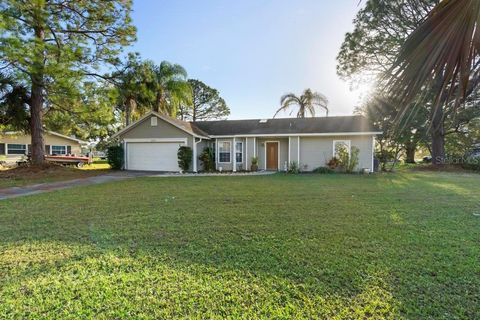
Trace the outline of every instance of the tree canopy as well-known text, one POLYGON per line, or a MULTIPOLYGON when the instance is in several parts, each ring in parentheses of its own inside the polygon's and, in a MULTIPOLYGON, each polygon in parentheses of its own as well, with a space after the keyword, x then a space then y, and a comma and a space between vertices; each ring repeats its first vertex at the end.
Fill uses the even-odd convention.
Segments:
POLYGON ((181 103, 179 111, 179 117, 183 120, 187 120, 198 121, 207 120, 222 119, 226 117, 231 113, 225 101, 220 95, 219 91, 210 87, 199 80, 189 79, 188 83, 191 89, 191 95, 192 99, 190 105, 181 103))
POLYGON ((67 109, 71 106, 67 101, 78 92, 82 81, 87 77, 101 77, 101 71, 106 65, 116 63, 121 49, 135 40, 135 31, 130 18, 131 0, 113 0, 109 1, 97 0, 84 1, 68 0, 34 0, 30 1, 12 0, 5 0, 0 3, 0 58, 1 68, 28 89, 29 95, 30 130, 32 135, 32 160, 36 165, 44 162, 43 132, 44 122, 44 113, 51 109, 67 109))
POLYGON ((274 116, 275 118, 281 111, 285 112, 291 109, 290 116, 294 111, 294 107, 298 108, 297 115, 296 113, 297 118, 305 118, 309 114, 314 118, 316 114, 316 109, 320 108, 326 111, 327 117, 329 112, 328 105, 328 101, 327 97, 320 93, 314 92, 310 89, 306 89, 300 96, 290 93, 283 95, 280 100, 280 108, 276 112, 274 116))

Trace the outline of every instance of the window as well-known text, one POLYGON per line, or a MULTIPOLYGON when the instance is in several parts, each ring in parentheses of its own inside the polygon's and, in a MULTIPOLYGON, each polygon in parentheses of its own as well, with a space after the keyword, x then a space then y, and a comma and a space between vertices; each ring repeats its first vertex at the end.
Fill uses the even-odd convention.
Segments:
POLYGON ((27 154, 27 145, 23 144, 8 144, 8 149, 7 147, 8 154, 12 154, 23 155, 27 154))
POLYGON ((51 148, 51 154, 56 155, 66 155, 67 153, 66 146, 58 146, 52 145, 51 148))
POLYGON ((236 162, 238 163, 242 163, 243 161, 243 142, 236 142, 236 162))
POLYGON ((351 141, 349 140, 334 140, 333 143, 333 157, 339 158, 339 154, 343 151, 346 151, 350 156, 351 146, 351 141))
POLYGON ((230 163, 231 161, 231 145, 230 141, 223 141, 218 143, 218 155, 219 163, 230 163))

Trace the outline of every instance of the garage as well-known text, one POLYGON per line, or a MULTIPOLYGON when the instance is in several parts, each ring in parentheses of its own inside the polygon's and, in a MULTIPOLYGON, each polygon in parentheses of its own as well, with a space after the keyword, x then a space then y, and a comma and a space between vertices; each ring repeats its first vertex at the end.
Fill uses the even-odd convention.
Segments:
POLYGON ((180 171, 178 164, 177 152, 180 146, 184 145, 184 142, 128 142, 126 145, 126 168, 129 170, 152 171, 163 171, 176 172, 180 171))

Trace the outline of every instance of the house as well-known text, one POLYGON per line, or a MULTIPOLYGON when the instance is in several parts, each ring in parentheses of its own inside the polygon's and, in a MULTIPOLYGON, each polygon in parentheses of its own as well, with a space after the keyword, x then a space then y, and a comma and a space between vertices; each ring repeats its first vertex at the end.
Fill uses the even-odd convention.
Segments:
MULTIPOLYGON (((16 161, 25 155, 30 153, 31 143, 31 135, 18 132, 6 132, 4 133, 0 133, 0 157, 6 157, 6 161, 16 161)), ((81 140, 51 131, 45 131, 44 134, 45 152, 49 155, 81 154, 83 145, 84 147, 87 143, 81 140)))
POLYGON ((249 120, 231 120, 186 122, 153 112, 150 112, 136 122, 124 128, 113 136, 123 143, 125 151, 124 168, 129 170, 165 171, 170 172, 179 171, 177 152, 180 146, 187 146, 193 149, 193 159, 191 169, 195 172, 202 170, 202 164, 198 157, 205 147, 213 147, 215 155, 216 170, 229 171, 250 170, 252 157, 257 157, 259 170, 283 171, 292 161, 298 163, 303 171, 309 171, 324 165, 335 155, 335 150, 342 145, 350 149, 354 146, 359 149, 359 169, 373 170, 373 160, 375 136, 382 133, 371 127, 366 118, 359 116, 347 116, 337 117, 249 120))

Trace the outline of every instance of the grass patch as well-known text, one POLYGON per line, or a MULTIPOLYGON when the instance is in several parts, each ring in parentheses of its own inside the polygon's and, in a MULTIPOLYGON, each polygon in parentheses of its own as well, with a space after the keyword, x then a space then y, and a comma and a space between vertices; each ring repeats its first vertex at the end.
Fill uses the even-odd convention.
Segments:
POLYGON ((5 188, 23 186, 42 183, 62 181, 83 178, 94 176, 107 173, 109 167, 102 164, 97 167, 87 168, 85 170, 72 167, 66 167, 50 164, 43 167, 35 168, 37 167, 17 167, 12 169, 0 170, 0 189, 5 188))
POLYGON ((480 219, 472 214, 480 211, 479 175, 420 172, 367 176, 345 175, 288 175, 233 177, 141 178, 106 184, 64 190, 0 202, 0 318, 92 318, 101 319, 124 318, 290 318, 459 319, 479 319, 480 276, 478 264, 480 219))

